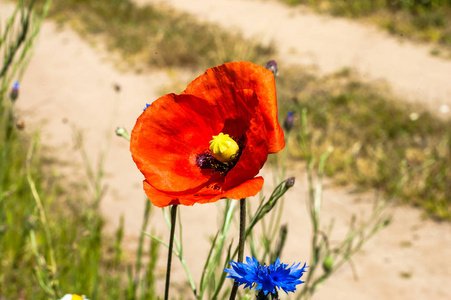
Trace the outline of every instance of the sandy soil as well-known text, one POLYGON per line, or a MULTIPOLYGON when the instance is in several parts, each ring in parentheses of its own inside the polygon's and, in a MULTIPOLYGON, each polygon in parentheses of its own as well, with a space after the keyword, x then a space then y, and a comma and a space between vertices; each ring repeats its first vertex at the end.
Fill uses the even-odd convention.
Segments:
POLYGON ((362 74, 362 78, 373 80, 383 79, 389 81, 395 93, 410 101, 427 104, 434 111, 438 111, 440 106, 445 104, 451 107, 451 60, 446 61, 429 55, 431 47, 412 43, 400 37, 395 38, 373 27, 363 26, 349 20, 317 15, 302 7, 290 8, 276 1, 246 0, 190 0, 134 0, 140 3, 162 2, 197 16, 200 20, 217 23, 230 30, 240 31, 247 37, 260 39, 262 42, 274 44, 280 51, 276 58, 283 69, 284 64, 296 64, 311 65, 326 73, 349 67, 356 69, 362 74))
MULTIPOLYGON (((120 216, 124 215, 127 247, 134 248, 139 233, 144 203, 144 194, 141 188, 142 176, 132 162, 126 141, 114 137, 108 142, 116 125, 131 129, 143 106, 159 96, 157 89, 170 81, 170 75, 161 71, 151 71, 140 74, 118 72, 102 52, 94 49, 69 29, 57 30, 50 21, 43 26, 33 58, 21 83, 20 98, 17 103, 19 116, 25 120, 28 132, 40 130, 42 143, 53 157, 69 162, 69 170, 56 170, 72 176, 76 180, 84 178, 79 152, 74 148, 73 127, 83 130, 85 138, 84 143, 91 159, 96 161, 100 150, 107 148, 105 165, 107 192, 102 204, 102 210, 108 222, 107 229, 112 232, 116 227, 120 216), (121 85, 121 93, 114 92, 113 84, 121 85)), ((242 20, 250 25, 265 24, 253 32, 246 30, 249 35, 260 34, 266 30, 275 34, 265 38, 274 40, 285 32, 289 36, 277 41, 284 63, 301 62, 311 58, 325 72, 348 65, 365 68, 371 78, 383 77, 393 82, 394 89, 411 87, 410 93, 417 91, 418 99, 442 102, 450 98, 448 81, 451 68, 450 62, 429 57, 425 48, 399 44, 374 30, 345 22, 343 39, 323 39, 322 47, 319 32, 311 36, 310 29, 320 26, 327 37, 335 36, 334 32, 343 21, 330 19, 299 12, 291 12, 272 2, 259 3, 250 1, 193 1, 191 7, 197 7, 200 18, 214 20, 224 25, 228 19, 233 28, 242 20), (423 86, 413 74, 418 64, 411 60, 413 66, 401 59, 407 56, 404 51, 415 53, 422 72, 423 86), (302 18, 304 22, 292 27, 300 28, 305 37, 294 38, 282 25, 293 21, 302 18), (380 37, 382 45, 390 42, 391 56, 375 55, 388 52, 371 50, 380 37), (355 36, 354 32, 361 32, 362 44, 352 44, 344 39, 355 36), (391 67, 387 60, 393 61, 405 64, 409 71, 391 67), (298 39, 309 50, 291 44, 298 39), (269 26, 267 19, 268 11, 271 18, 273 25, 269 26), (350 56, 346 59, 340 56, 347 51, 350 56), (377 56, 372 63, 362 61, 377 56), (238 6, 247 10, 232 10, 238 6), (293 46, 298 50, 291 54, 293 46)), ((390 227, 376 236, 355 258, 359 280, 354 280, 350 267, 346 266, 319 290, 316 299, 451 299, 451 292, 448 286, 451 276, 451 225, 422 219, 420 211, 409 207, 392 207, 394 218, 390 227)), ((288 172, 297 178, 295 187, 287 193, 283 221, 289 225, 288 245, 283 254, 283 261, 309 261, 310 226, 305 205, 307 190, 305 174, 299 166, 288 172)), ((215 233, 219 203, 182 208, 186 260, 197 283, 208 245, 207 238, 215 233)), ((369 213, 372 195, 355 194, 350 188, 335 188, 327 181, 324 196, 324 225, 334 218, 336 223, 332 241, 336 241, 344 234, 353 213, 361 216, 369 213)), ((157 234, 166 239, 169 234, 159 211, 155 210, 150 224, 157 234)), ((173 266, 175 283, 184 279, 181 266, 176 261, 173 266)), ((271 190, 271 171, 266 168, 263 172, 266 179, 265 193, 271 190)), ((183 1, 168 1, 180 8, 183 1)))

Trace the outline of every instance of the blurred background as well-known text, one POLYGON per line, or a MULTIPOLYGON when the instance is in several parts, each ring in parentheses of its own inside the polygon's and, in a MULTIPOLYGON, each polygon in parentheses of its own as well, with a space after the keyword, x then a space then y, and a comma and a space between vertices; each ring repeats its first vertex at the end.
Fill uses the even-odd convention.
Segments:
MULTIPOLYGON (((281 256, 285 262, 310 262, 312 230, 307 209, 309 190, 307 167, 309 159, 317 166, 323 153, 330 153, 324 168, 322 224, 324 232, 333 221, 328 243, 337 244, 354 224, 362 224, 371 215, 374 199, 389 199, 390 224, 372 239, 318 289, 312 299, 451 299, 451 293, 447 287, 451 274, 451 182, 451 1, 447 0, 214 0, 135 0, 104 0, 12 1, 0 0, 1 47, 0 52, 1 107, 0 136, 0 299, 58 299, 66 293, 84 294, 90 299, 156 299, 163 291, 165 271, 166 248, 140 232, 147 231, 166 242, 170 233, 160 209, 148 207, 142 187, 143 178, 131 158, 127 141, 115 135, 117 126, 130 132, 146 104, 167 93, 181 93, 186 85, 209 68, 227 62, 244 60, 265 66, 271 59, 277 62, 276 81, 280 124, 290 115, 291 126, 285 126, 287 145, 283 152, 272 156, 261 173, 266 178, 262 194, 248 200, 255 211, 261 196, 268 195, 282 179, 296 176, 296 184, 284 196, 279 222, 287 228, 286 242, 281 256), (307 139, 308 151, 301 145, 307 139)), ((179 208, 183 224, 184 256, 194 281, 198 285, 212 239, 221 223, 226 204, 219 203, 179 208)), ((176 259, 173 266, 173 298, 194 299, 182 264, 176 259)), ((229 240, 236 235, 235 221, 229 240)), ((292 293, 280 299, 297 299, 292 293)))

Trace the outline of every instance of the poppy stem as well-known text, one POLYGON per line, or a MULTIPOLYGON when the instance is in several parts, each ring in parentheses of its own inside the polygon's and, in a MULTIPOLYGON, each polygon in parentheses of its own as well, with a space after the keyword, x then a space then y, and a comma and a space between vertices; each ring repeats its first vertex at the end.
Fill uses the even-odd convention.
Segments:
POLYGON ((165 289, 165 294, 164 299, 167 300, 169 299, 169 294, 170 274, 171 270, 172 258, 173 246, 175 229, 177 210, 177 205, 173 205, 171 208, 171 228, 168 253, 167 264, 166 278, 165 289))
POLYGON ((244 254, 245 233, 246 221, 246 199, 244 198, 240 200, 240 224, 239 241, 239 245, 238 262, 243 262, 244 254))
MULTIPOLYGON (((244 254, 245 233, 246 221, 246 198, 244 198, 240 200, 240 219, 239 240, 238 261, 239 262, 243 262, 244 254)), ((234 300, 236 296, 238 288, 238 283, 237 285, 236 281, 232 289, 231 294, 229 299, 234 300)))

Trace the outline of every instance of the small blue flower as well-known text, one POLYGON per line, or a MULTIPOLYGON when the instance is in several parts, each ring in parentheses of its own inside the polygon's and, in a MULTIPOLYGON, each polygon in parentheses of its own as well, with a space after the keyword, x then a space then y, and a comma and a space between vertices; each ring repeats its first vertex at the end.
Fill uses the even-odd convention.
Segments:
POLYGON ((275 297, 277 294, 277 289, 281 289, 286 293, 296 291, 296 285, 303 283, 305 282, 300 280, 307 267, 305 263, 302 268, 298 269, 300 263, 289 266, 280 262, 279 258, 272 264, 270 266, 262 265, 254 258, 246 257, 246 263, 241 263, 233 261, 229 262, 232 268, 226 268, 224 271, 230 274, 226 278, 231 278, 235 280, 236 284, 240 285, 244 284, 244 288, 254 288, 254 290, 260 290, 265 296, 269 293, 275 297))
POLYGON ((145 108, 142 110, 145 111, 150 105, 151 104, 146 104, 145 108))
POLYGON ((19 95, 19 82, 15 81, 17 82, 14 82, 13 87, 11 90, 10 94, 10 98, 12 102, 16 101, 19 95))
POLYGON ((284 129, 288 132, 293 128, 294 124, 294 119, 293 114, 292 112, 288 112, 285 120, 284 121, 283 125, 284 129))
POLYGON ((274 75, 276 78, 278 75, 278 69, 277 62, 274 60, 272 60, 268 62, 265 66, 265 68, 271 71, 274 75))

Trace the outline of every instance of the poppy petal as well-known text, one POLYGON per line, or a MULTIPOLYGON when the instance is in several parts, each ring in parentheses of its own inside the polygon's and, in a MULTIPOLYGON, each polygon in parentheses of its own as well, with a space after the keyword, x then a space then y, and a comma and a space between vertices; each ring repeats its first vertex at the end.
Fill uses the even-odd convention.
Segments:
MULTIPOLYGON (((236 199, 236 200, 254 196, 258 194, 261 190, 263 186, 264 181, 263 177, 256 177, 242 183, 239 185, 227 191, 220 195, 208 202, 213 202, 223 198, 227 198, 236 199)), ((199 203, 205 203, 200 201, 199 201, 199 203)))
MULTIPOLYGON (((240 157, 237 163, 227 174, 223 186, 224 190, 228 190, 240 184, 240 183, 255 177, 263 166, 267 159, 268 153, 268 139, 265 126, 261 126, 262 122, 262 116, 258 113, 248 114, 248 124, 244 133, 245 135, 245 144, 240 157)), ((252 98, 256 100, 256 95, 253 91, 247 90, 243 90, 240 94, 245 102, 252 103, 252 98)))
POLYGON ((273 73, 261 66, 256 65, 249 62, 241 61, 237 62, 228 63, 207 70, 204 74, 200 76, 188 85, 183 94, 190 94, 207 100, 210 102, 215 103, 222 95, 228 91, 232 93, 236 90, 250 89, 256 93, 259 101, 259 107, 268 133, 269 147, 269 153, 275 153, 281 150, 285 146, 284 135, 283 131, 278 122, 277 115, 277 103, 275 83, 273 73))
POLYGON ((157 190, 151 184, 145 180, 143 182, 144 191, 152 203, 154 205, 158 207, 165 207, 169 205, 176 205, 183 204, 181 205, 191 206, 197 203, 211 203, 224 198, 241 199, 254 196, 262 189, 264 181, 263 177, 255 177, 225 192, 218 192, 217 190, 213 190, 206 187, 195 193, 188 194, 180 193, 177 195, 157 190))
POLYGON ((138 119, 131 135, 131 142, 130 147, 133 159, 147 180, 160 190, 167 191, 183 191, 197 187, 207 182, 211 177, 209 172, 203 172, 196 164, 197 155, 204 151, 213 134, 220 130, 215 120, 218 111, 203 100, 190 95, 181 95, 169 94, 158 99, 147 108, 138 119))
POLYGON ((154 205, 161 207, 172 205, 192 205, 196 203, 211 203, 223 198, 239 199, 256 195, 262 189, 263 177, 255 177, 266 161, 268 154, 280 151, 284 146, 284 136, 277 119, 277 105, 273 73, 261 67, 248 62, 236 62, 210 69, 191 83, 181 95, 169 94, 158 99, 147 108, 138 119, 131 135, 130 149, 135 162, 145 178, 143 182, 145 192, 154 205), (221 133, 228 134, 238 143, 240 150, 237 161, 223 165, 212 158, 209 149, 209 143, 213 136, 221 133))

